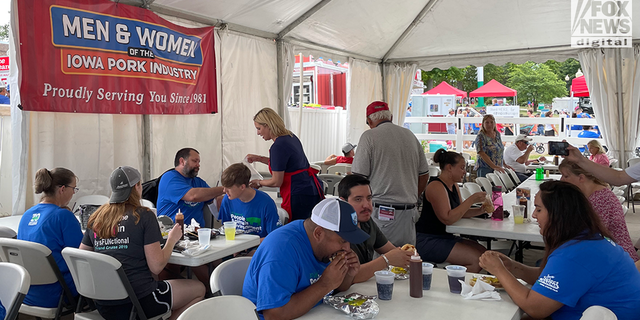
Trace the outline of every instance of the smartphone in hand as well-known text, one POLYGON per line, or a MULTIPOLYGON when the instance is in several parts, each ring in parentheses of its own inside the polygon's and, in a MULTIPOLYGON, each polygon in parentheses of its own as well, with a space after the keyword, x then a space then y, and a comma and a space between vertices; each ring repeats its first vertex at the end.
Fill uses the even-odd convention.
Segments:
POLYGON ((549 141, 549 155, 555 155, 566 156, 569 154, 568 149, 569 143, 567 142, 555 141, 549 141))

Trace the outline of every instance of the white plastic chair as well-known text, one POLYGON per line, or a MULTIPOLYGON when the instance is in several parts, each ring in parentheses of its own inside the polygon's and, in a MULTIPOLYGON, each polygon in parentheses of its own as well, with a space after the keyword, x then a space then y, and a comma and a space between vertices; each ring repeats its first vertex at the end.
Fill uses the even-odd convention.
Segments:
POLYGON ((146 208, 154 209, 155 207, 155 205, 149 200, 145 199, 141 199, 141 206, 148 207, 146 208))
POLYGON ((464 187, 472 194, 483 191, 481 187, 481 186, 476 183, 472 182, 466 182, 465 184, 464 182, 464 187))
POLYGON ((467 198, 471 196, 471 192, 464 187, 460 187, 462 188, 459 188, 460 192, 461 201, 465 201, 467 198))
POLYGON ((320 165, 310 164, 310 167, 318 171, 319 172, 323 171, 322 170, 322 167, 320 165))
POLYGON ((256 312, 256 307, 251 301, 244 297, 240 296, 218 296, 198 302, 190 307, 181 314, 177 319, 178 320, 207 319, 212 318, 212 314, 215 314, 215 318, 224 319, 247 320, 254 320, 259 319, 256 312))
POLYGON ((622 204, 623 204, 625 200, 625 198, 621 196, 616 196, 618 199, 621 205, 622 204))
POLYGON ((485 177, 477 177, 476 180, 477 183, 483 188, 486 193, 491 193, 492 191, 492 185, 489 179, 485 177))
MULTIPOLYGON (((634 197, 637 192, 638 194, 637 190, 635 193, 633 190, 634 186, 636 188, 640 187, 640 183, 636 182, 632 183, 627 186, 627 200, 628 198, 627 207, 628 207, 630 202, 633 211, 635 214, 635 208, 634 197)), ((640 158, 632 158, 627 161, 627 167, 630 167, 638 163, 640 163, 640 158)))
POLYGON ((624 206, 622 206, 623 213, 623 217, 624 215, 625 217, 628 212, 629 208, 624 206))
POLYGON ((441 170, 438 166, 430 165, 429 168, 429 176, 432 177, 438 177, 440 175, 441 171, 441 170))
POLYGON ((502 187, 502 191, 505 192, 507 192, 507 188, 506 187, 502 181, 498 176, 497 174, 493 173, 489 173, 485 176, 490 179, 490 180, 494 186, 498 186, 502 187))
POLYGON ((600 306, 591 306, 584 311, 582 316, 579 320, 617 320, 617 316, 613 312, 607 308, 600 306))
POLYGON ((285 225, 289 220, 289 216, 288 212, 284 209, 283 208, 279 208, 277 209, 279 217, 279 221, 281 225, 285 225))
POLYGON ((434 165, 435 163, 433 159, 435 152, 429 152, 424 154, 426 155, 425 156, 429 165, 434 165))
POLYGON ((507 173, 513 182, 515 187, 516 186, 517 186, 522 183, 522 182, 516 173, 513 169, 508 168, 506 169, 505 169, 507 173))
POLYGON ((344 177, 333 174, 319 174, 318 177, 321 180, 326 184, 324 192, 325 194, 329 194, 333 195, 335 194, 335 190, 338 184, 342 179, 344 177))
MULTIPOLYGON (((68 247, 62 250, 62 255, 69 268, 71 274, 76 285, 78 293, 85 297, 96 300, 117 300, 129 298, 134 306, 133 310, 141 320, 148 320, 133 289, 119 261, 111 256, 91 251, 68 247)), ((86 319, 91 320, 102 319, 96 309, 94 311, 82 313, 76 313, 74 319, 86 319)), ((169 312, 151 319, 167 319, 171 314, 170 309, 169 312)))
POLYGON ((57 319, 63 315, 72 313, 76 305, 76 301, 63 277, 49 248, 39 243, 21 240, 5 238, 0 238, 0 261, 14 263, 23 267, 30 273, 30 285, 43 285, 60 283, 63 292, 59 298, 58 306, 54 308, 47 308, 22 304, 20 308, 20 313, 40 318, 53 319, 57 319), (66 296, 67 302, 65 302, 64 296, 66 296))
POLYGON ((100 206, 109 202, 109 197, 102 195, 87 195, 81 197, 77 199, 72 209, 72 212, 76 212, 74 211, 81 205, 87 204, 100 206))
POLYGON ((251 257, 238 257, 226 261, 217 266, 212 273, 210 279, 211 292, 215 292, 220 291, 222 295, 242 295, 242 290, 245 276, 248 268, 251 261, 251 257))
POLYGON ((12 263, 0 262, 0 286, 3 290, 0 290, 0 301, 5 308, 6 313, 5 320, 13 320, 17 319, 20 307, 30 287, 30 276, 25 268, 17 264, 12 263))
POLYGON ((617 188, 613 188, 612 191, 615 194, 613 195, 619 196, 623 196, 625 192, 621 189, 617 188))
POLYGON ((506 187, 508 191, 514 190, 515 186, 513 182, 505 170, 505 173, 499 172, 497 172, 498 177, 502 180, 503 183, 506 187))
POLYGON ((0 238, 16 238, 17 234, 15 233, 17 232, 12 229, 8 227, 4 226, 0 226, 0 238))
POLYGON ((330 166, 326 169, 327 174, 334 174, 339 173, 343 175, 346 175, 351 172, 351 165, 349 164, 337 164, 335 165, 330 166))

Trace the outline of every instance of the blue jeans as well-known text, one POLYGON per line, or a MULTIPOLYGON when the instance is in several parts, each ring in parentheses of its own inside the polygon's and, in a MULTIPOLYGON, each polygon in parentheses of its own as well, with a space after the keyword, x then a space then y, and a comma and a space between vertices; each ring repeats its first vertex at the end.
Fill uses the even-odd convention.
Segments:
POLYGON ((484 177, 489 173, 493 173, 494 171, 494 170, 488 167, 479 167, 477 170, 477 177, 484 177))

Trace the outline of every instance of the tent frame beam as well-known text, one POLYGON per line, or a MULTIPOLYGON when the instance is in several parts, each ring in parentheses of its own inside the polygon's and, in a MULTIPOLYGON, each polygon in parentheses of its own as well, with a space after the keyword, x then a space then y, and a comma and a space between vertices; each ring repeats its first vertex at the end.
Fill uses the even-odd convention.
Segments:
POLYGON ((319 51, 324 51, 324 52, 358 59, 376 63, 380 63, 382 59, 367 56, 327 46, 310 42, 292 38, 287 36, 284 41, 294 45, 296 45, 319 51))
POLYGON ((308 10, 295 20, 288 25, 281 31, 277 34, 277 39, 283 39, 285 36, 299 25, 306 21, 310 17, 321 9, 333 0, 322 0, 314 6, 308 10))
POLYGON ((404 31, 391 47, 385 54, 381 60, 386 63, 389 57, 395 50, 408 36, 418 25, 421 21, 439 0, 429 0, 427 3, 414 19, 408 27, 404 31))

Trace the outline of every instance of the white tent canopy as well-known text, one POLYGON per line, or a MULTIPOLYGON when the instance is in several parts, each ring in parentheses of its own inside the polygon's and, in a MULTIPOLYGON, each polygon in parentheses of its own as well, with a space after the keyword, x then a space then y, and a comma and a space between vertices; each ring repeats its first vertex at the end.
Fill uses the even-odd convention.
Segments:
MULTIPOLYGON (((12 173, 13 213, 20 214, 36 200, 31 190, 35 171, 39 168, 61 166, 70 168, 80 177, 81 191, 77 196, 95 193, 108 194, 108 178, 113 168, 120 165, 132 165, 154 178, 173 164, 173 156, 180 147, 191 146, 203 152, 201 176, 214 186, 224 166, 240 161, 248 153, 266 154, 270 144, 257 137, 251 120, 256 111, 266 106, 274 108, 287 120, 286 102, 290 93, 293 55, 300 52, 350 64, 347 82, 348 140, 355 143, 364 130, 364 109, 374 98, 389 101, 396 122, 402 123, 409 88, 415 68, 427 69, 495 63, 556 60, 578 57, 578 50, 570 47, 570 0, 403 0, 323 0, 319 1, 281 0, 124 0, 119 3, 145 7, 174 23, 194 27, 210 25, 216 26, 216 51, 220 114, 195 116, 83 115, 70 114, 55 116, 17 109, 19 94, 12 90, 13 169, 12 173), (83 121, 83 126, 70 126, 73 121, 83 121), (141 135, 138 125, 148 127, 141 135)), ((12 0, 11 77, 11 88, 19 88, 20 74, 15 47, 19 43, 16 0, 12 0)), ((632 12, 634 41, 640 40, 640 5, 635 5, 632 12)))

